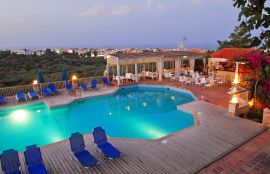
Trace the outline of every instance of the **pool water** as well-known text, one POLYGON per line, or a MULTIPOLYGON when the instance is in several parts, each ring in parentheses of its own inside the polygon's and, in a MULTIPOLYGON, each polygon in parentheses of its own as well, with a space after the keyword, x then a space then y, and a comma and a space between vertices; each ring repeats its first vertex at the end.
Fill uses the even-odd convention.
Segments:
POLYGON ((75 101, 68 105, 49 109, 45 103, 22 105, 7 108, 0 110, 0 152, 7 149, 13 148, 22 152, 27 145, 37 144, 41 146, 66 139, 74 132, 88 133, 92 131, 94 127, 101 126, 105 128, 106 132, 110 137, 154 140, 194 125, 194 120, 191 114, 177 110, 177 105, 188 103, 194 100, 193 96, 190 94, 173 90, 165 87, 144 87, 136 86, 119 89, 115 94, 107 95, 75 101))

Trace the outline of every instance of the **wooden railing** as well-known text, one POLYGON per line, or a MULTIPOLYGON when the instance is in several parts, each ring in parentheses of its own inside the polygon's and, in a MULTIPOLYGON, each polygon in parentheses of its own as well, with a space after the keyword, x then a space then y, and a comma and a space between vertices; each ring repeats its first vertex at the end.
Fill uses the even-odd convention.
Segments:
MULTIPOLYGON (((34 87, 32 84, 29 85, 16 86, 12 87, 0 88, 0 96, 7 97, 11 96, 15 96, 18 92, 22 92, 27 93, 35 88, 34 87)), ((42 89, 48 87, 49 83, 54 83, 57 89, 61 91, 61 90, 65 90, 65 81, 56 81, 52 82, 48 82, 42 83, 38 85, 38 88, 42 89)), ((93 79, 97 80, 98 83, 101 83, 102 81, 102 76, 99 76, 95 77, 80 78, 76 81, 78 81, 78 85, 80 85, 83 83, 90 85, 92 79, 93 81, 93 79)), ((70 79, 68 82, 69 83, 71 83, 70 79)))

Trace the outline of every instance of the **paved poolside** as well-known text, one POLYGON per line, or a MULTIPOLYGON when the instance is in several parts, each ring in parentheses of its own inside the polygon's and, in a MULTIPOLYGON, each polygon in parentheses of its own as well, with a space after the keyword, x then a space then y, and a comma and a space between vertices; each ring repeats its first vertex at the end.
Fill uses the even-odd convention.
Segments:
MULTIPOLYGON (((227 110, 223 108, 201 101, 197 101, 180 106, 181 108, 194 112, 197 112, 200 123, 198 126, 177 133, 168 137, 163 141, 126 140, 122 139, 109 139, 124 154, 121 158, 109 161, 103 160, 103 156, 97 151, 93 142, 91 133, 85 136, 86 145, 86 149, 90 151, 95 157, 101 161, 100 165, 85 170, 71 155, 68 140, 46 146, 41 148, 45 164, 51 173, 59 174, 102 173, 118 174, 137 173, 151 173, 155 174, 160 173, 186 173, 193 173, 197 172, 209 164, 238 147, 266 129, 259 124, 251 121, 235 117, 228 116, 227 110)), ((26 169, 24 163, 23 154, 19 154, 22 166, 22 170, 26 173, 26 169)))
POLYGON ((270 172, 270 131, 268 128, 268 130, 262 133, 255 138, 250 141, 232 152, 226 155, 212 164, 201 171, 200 170, 199 174, 238 174, 242 173, 247 174, 269 174, 270 172))

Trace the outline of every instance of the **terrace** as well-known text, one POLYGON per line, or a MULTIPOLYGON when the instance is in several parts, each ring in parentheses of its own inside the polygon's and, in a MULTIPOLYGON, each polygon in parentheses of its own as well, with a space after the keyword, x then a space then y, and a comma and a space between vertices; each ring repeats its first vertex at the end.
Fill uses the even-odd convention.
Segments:
MULTIPOLYGON (((72 156, 69 149, 69 142, 66 140, 45 146, 41 148, 44 162, 51 173, 156 173, 157 170, 161 173, 194 173, 202 169, 226 154, 232 151, 265 130, 264 127, 254 122, 235 117, 229 116, 227 110, 209 103, 202 101, 197 101, 181 106, 181 108, 192 112, 198 117, 199 123, 196 127, 175 133, 159 141, 137 140, 110 138, 110 141, 124 154, 121 158, 114 160, 104 160, 100 153, 96 149, 93 143, 91 133, 84 135, 86 143, 86 149, 88 150, 101 161, 101 164, 90 169, 84 169, 72 156)), ((116 88, 107 88, 94 91, 92 95, 97 95, 104 92, 112 92, 116 88)), ((67 99, 66 94, 59 96, 53 96, 48 100, 62 101, 67 99)), ((23 153, 19 154, 23 172, 27 172, 24 163, 23 153)), ((75 97, 67 97, 71 100, 75 97)))
MULTIPOLYGON (((114 80, 115 86, 111 87, 105 87, 101 82, 101 77, 76 79, 76 84, 89 83, 92 79, 97 79, 99 83, 97 90, 82 91, 80 87, 76 89, 76 95, 69 95, 63 85, 67 82, 62 81, 54 82, 61 95, 46 97, 42 97, 37 102, 45 102, 51 108, 69 104, 76 100, 113 93, 122 87, 135 84, 142 84, 165 85, 183 89, 190 91, 196 96, 197 100, 183 105, 179 105, 177 109, 192 113, 196 121, 196 125, 190 128, 180 131, 174 133, 157 140, 146 140, 115 138, 109 137, 110 141, 123 153, 123 156, 114 160, 105 160, 93 143, 92 133, 85 134, 84 139, 86 143, 86 149, 92 153, 100 162, 101 164, 88 169, 83 168, 73 157, 70 152, 70 147, 68 139, 41 147, 41 150, 44 162, 50 173, 114 173, 191 173, 202 172, 200 173, 228 172, 227 168, 220 168, 223 158, 224 161, 240 151, 251 146, 254 141, 260 141, 259 139, 270 132, 262 125, 252 121, 236 117, 232 117, 228 111, 229 102, 232 96, 227 94, 231 82, 229 77, 216 74, 215 78, 219 78, 225 82, 221 85, 208 89, 194 84, 184 84, 176 80, 185 70, 190 71, 190 67, 180 68, 174 67, 175 78, 167 78, 163 79, 165 72, 159 73, 158 78, 154 79, 141 77, 141 79, 126 79, 121 82, 120 78, 114 80), (116 85, 120 83, 121 87, 116 85)), ((17 105, 14 95, 19 91, 27 92, 36 86, 31 85, 0 89, 1 94, 5 94, 7 101, 3 108, 8 106, 17 105)), ((22 167, 22 171, 26 174, 27 170, 24 160, 23 153, 18 153, 22 167)), ((142 65, 141 71, 137 71, 137 78, 144 68, 149 65, 142 65)), ((48 83, 39 84, 41 88, 48 85, 48 83)), ((148 61, 152 62, 151 58, 146 55, 148 61)), ((121 72, 119 64, 117 70, 121 72)), ((106 72, 111 72, 113 67, 106 72)), ((134 71, 137 68, 134 63, 134 71)), ((233 171, 238 171, 235 167, 233 171)), ((122 64, 121 67, 127 67, 122 64)), ((116 75, 120 77, 121 73, 116 75)), ((72 80, 68 82, 72 83, 72 80)))

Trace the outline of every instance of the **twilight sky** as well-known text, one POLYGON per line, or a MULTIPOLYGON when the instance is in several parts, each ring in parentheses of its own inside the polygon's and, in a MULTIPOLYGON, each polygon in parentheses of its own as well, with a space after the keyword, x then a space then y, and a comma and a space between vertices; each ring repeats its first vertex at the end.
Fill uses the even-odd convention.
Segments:
POLYGON ((0 3, 0 48, 23 48, 27 47, 31 48, 48 47, 123 47, 142 46, 176 47, 183 37, 187 38, 186 45, 189 47, 212 47, 216 45, 216 40, 226 39, 233 29, 237 22, 238 9, 234 8, 232 0, 7 0, 0 3))

